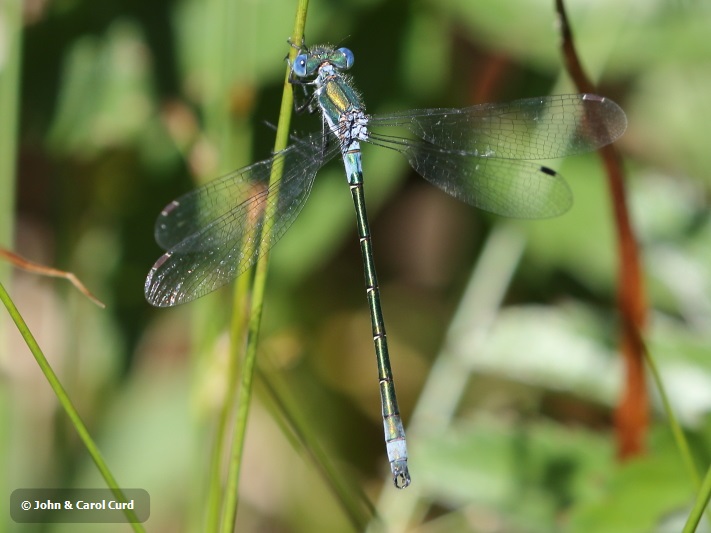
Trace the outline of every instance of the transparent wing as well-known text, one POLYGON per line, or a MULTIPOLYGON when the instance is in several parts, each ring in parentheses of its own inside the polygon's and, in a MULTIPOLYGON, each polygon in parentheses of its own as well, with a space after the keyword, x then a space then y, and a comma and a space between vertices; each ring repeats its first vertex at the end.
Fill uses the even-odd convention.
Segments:
POLYGON ((324 152, 321 134, 314 134, 267 159, 236 171, 203 186, 170 203, 160 214, 155 224, 155 236, 158 243, 168 251, 154 264, 145 281, 145 296, 150 304, 160 307, 174 306, 194 300, 224 285, 245 271, 258 260, 262 239, 262 230, 266 221, 264 215, 270 206, 272 228, 267 243, 270 248, 279 240, 295 220, 308 196, 318 169, 338 152, 337 143, 324 152), (282 178, 269 187, 269 179, 273 170, 281 170, 282 178))
POLYGON ((404 154, 413 169, 434 185, 456 198, 473 206, 504 216, 519 218, 545 218, 557 216, 568 210, 572 204, 572 194, 565 180, 555 171, 547 167, 528 161, 473 156, 465 152, 445 151, 424 141, 402 139, 396 140, 378 137, 376 144, 395 149, 404 154))
POLYGON ((530 98, 506 103, 483 104, 461 109, 433 109, 415 110, 372 117, 369 122, 371 127, 386 126, 400 126, 421 139, 448 151, 463 151, 473 156, 531 160, 557 158, 591 151, 614 141, 625 131, 627 123, 625 113, 614 101, 590 93, 530 98))

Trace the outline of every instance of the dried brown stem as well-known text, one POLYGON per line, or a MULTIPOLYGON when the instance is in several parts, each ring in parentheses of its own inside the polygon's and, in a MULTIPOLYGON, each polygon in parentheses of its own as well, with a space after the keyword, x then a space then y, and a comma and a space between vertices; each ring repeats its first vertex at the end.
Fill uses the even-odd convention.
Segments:
POLYGON ((77 289, 94 303, 103 309, 106 305, 93 295, 73 273, 56 269, 30 261, 6 249, 0 248, 0 256, 17 267, 27 271, 50 277, 54 277, 63 278, 69 280, 77 289))

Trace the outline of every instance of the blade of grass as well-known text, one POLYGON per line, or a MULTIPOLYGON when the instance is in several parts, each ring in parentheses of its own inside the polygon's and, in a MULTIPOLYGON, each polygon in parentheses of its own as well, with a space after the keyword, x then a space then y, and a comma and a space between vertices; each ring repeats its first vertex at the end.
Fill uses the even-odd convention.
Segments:
MULTIPOLYGON (((18 329, 63 408, 73 425, 102 476, 113 493, 119 501, 124 502, 128 501, 109 469, 107 464, 89 433, 78 412, 69 398, 65 390, 42 351, 4 286, 0 282, 0 298, 18 329)), ((134 531, 145 531, 132 509, 125 509, 124 514, 133 527, 134 531)))
MULTIPOLYGON (((246 432, 246 427, 251 396, 261 318, 266 281, 269 252, 267 244, 270 240, 266 237, 271 231, 271 221, 272 209, 276 209, 276 202, 272 202, 266 209, 262 243, 265 243, 260 251, 260 259, 257 264, 253 286, 250 316, 248 328, 246 353, 242 367, 242 378, 239 391, 237 409, 224 502, 222 517, 222 532, 227 533, 233 530, 237 514, 238 496, 238 486, 246 432)), ((289 68, 287 68, 274 148, 275 154, 287 147, 293 103, 292 87, 289 81, 289 68)), ((308 4, 308 0, 299 0, 291 42, 297 46, 302 43, 308 4)), ((279 166, 270 176, 270 185, 280 178, 281 170, 279 166)), ((290 61, 294 60, 297 50, 292 48, 289 54, 290 61)))
POLYGON ((267 405, 271 410, 283 433, 291 443, 294 449, 308 457, 315 466, 323 479, 330 489, 335 499, 341 504, 342 508, 349 518, 355 531, 364 531, 370 520, 377 518, 375 510, 367 495, 360 488, 344 483, 343 476, 339 475, 329 459, 328 453, 323 448, 319 442, 318 436, 311 430, 311 426, 294 407, 297 403, 283 379, 279 377, 279 373, 270 371, 273 365, 265 365, 263 358, 258 369, 259 382, 265 390, 264 397, 269 400, 272 405, 267 405))
MULTIPOLYGON (((0 118, 0 168, 0 246, 11 249, 14 230, 16 156, 18 141, 18 115, 20 107, 19 98, 22 31, 22 0, 8 0, 0 4, 0 21, 2 21, 4 54, 2 68, 0 68, 0 118)), ((7 387, 0 387, 0 428, 10 428, 10 392, 7 387)), ((0 471, 9 472, 8 464, 10 460, 10 431, 1 431, 0 439, 0 471)), ((9 350, 7 350, 6 321, 0 320, 0 369, 8 365, 9 350)), ((0 489, 5 494, 11 493, 9 476, 3 474, 0 478, 0 489)), ((10 267, 5 264, 0 264, 0 283, 6 283, 9 277, 10 267)), ((6 497, 0 504, 0 515, 9 516, 9 501, 6 497)))
MULTIPOLYGON (((0 146, 0 246, 12 248, 11 243, 13 232, 13 224, 15 193, 16 154, 17 150, 19 97, 22 26, 22 0, 10 0, 3 3, 0 9, 0 19, 3 23, 5 56, 0 73, 0 135, 0 146)), ((0 282, 10 269, 0 265, 0 282)))

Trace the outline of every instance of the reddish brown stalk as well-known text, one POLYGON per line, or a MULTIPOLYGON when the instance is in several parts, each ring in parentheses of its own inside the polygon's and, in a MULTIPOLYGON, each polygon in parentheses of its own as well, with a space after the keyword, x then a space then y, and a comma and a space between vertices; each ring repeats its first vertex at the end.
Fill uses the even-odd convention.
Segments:
MULTIPOLYGON (((625 366, 625 383, 623 393, 615 413, 615 422, 618 438, 618 456, 623 459, 638 455, 642 452, 649 421, 649 405, 644 370, 644 348, 642 340, 646 321, 647 307, 637 243, 631 225, 627 205, 621 157, 613 146, 607 145, 600 150, 607 176, 618 239, 619 268, 618 305, 622 323, 620 347, 625 366)), ((580 92, 595 93, 595 88, 581 66, 574 44, 572 33, 562 0, 555 0, 562 39, 561 44, 567 70, 580 92)))

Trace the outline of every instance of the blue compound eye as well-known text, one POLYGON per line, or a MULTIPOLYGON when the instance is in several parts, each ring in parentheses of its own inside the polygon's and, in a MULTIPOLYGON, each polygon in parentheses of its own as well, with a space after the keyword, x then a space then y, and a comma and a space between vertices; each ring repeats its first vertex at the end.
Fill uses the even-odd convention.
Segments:
POLYGON ((308 58, 307 54, 301 54, 296 57, 292 66, 292 70, 297 77, 303 77, 307 75, 307 62, 308 58))
POLYGON ((353 66, 354 62, 354 56, 351 50, 347 48, 339 48, 338 50, 342 55, 343 57, 339 59, 336 63, 338 67, 343 70, 349 69, 353 66))

